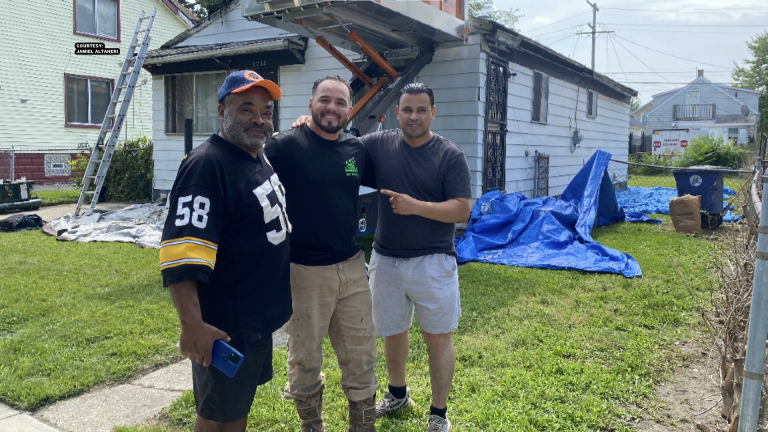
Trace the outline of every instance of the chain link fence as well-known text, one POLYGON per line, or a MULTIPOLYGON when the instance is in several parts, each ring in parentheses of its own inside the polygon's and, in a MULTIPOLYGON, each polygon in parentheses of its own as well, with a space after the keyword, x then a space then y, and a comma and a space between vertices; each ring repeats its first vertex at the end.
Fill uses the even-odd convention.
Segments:
POLYGON ((79 155, 87 159, 90 155, 90 148, 10 148, 0 148, 0 177, 5 183, 20 180, 34 181, 30 195, 41 199, 43 206, 77 202, 80 194, 78 183, 82 180, 83 173, 73 166, 79 155))
POLYGON ((737 170, 721 168, 710 170, 693 167, 668 167, 611 160, 607 170, 617 192, 617 200, 626 212, 635 211, 648 214, 669 214, 669 200, 683 194, 699 195, 703 215, 714 218, 711 223, 713 229, 723 221, 736 221, 744 213, 743 206, 749 202, 750 187, 756 172, 749 170, 737 170))

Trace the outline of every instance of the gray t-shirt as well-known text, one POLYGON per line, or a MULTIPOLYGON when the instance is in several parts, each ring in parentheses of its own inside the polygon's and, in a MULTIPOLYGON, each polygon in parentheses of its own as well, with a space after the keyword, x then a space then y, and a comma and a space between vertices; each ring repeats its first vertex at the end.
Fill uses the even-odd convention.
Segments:
MULTIPOLYGON (((403 133, 399 128, 370 134, 361 137, 373 161, 377 188, 405 194, 422 201, 441 202, 456 198, 471 198, 470 177, 467 160, 461 149, 450 141, 436 134, 428 143, 416 148, 411 147, 403 139, 403 133)), ((455 224, 442 222, 414 215, 398 215, 393 212, 389 201, 390 197, 378 192, 378 220, 375 235, 374 249, 380 254, 393 257, 408 258, 440 253, 456 255, 454 246, 455 224)))

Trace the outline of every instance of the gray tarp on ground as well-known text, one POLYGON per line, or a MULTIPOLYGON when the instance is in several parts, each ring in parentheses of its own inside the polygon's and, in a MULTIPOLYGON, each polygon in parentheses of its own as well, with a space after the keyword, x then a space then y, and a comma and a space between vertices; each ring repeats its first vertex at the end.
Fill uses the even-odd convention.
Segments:
POLYGON ((52 221, 43 227, 43 231, 50 235, 57 236, 57 240, 68 241, 89 242, 93 241, 134 243, 141 247, 159 248, 167 211, 164 205, 148 204, 136 204, 120 210, 101 212, 88 212, 79 217, 70 214, 52 221))

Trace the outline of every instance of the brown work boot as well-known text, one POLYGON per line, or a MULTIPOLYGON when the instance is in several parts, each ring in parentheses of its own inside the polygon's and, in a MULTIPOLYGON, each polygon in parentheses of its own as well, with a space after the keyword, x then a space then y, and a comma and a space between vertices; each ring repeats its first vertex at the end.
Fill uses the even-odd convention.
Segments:
POLYGON ((375 422, 376 420, 376 411, 375 394, 373 397, 360 401, 349 401, 349 432, 376 432, 375 422))
POLYGON ((294 402, 299 416, 302 421, 301 426, 301 432, 324 432, 324 428, 322 412, 323 396, 323 386, 318 391, 302 400, 294 399, 294 402))

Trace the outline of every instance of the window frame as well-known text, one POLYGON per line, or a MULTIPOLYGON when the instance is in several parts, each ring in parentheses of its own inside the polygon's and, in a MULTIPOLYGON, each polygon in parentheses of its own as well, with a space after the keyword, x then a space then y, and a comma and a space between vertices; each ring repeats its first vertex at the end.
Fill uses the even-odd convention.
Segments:
MULTIPOLYGON (((163 82, 164 126, 164 134, 168 136, 184 136, 184 125, 177 125, 176 130, 181 132, 168 132, 169 128, 169 122, 168 103, 170 86, 166 85, 166 78, 173 78, 183 76, 192 76, 192 116, 195 117, 196 87, 197 83, 196 76, 201 75, 217 74, 224 73, 226 76, 241 69, 234 69, 230 70, 221 70, 197 72, 189 72, 163 75, 163 82)), ((278 101, 273 101, 273 125, 275 132, 279 131, 278 127, 279 115, 278 101)), ((218 129, 211 132, 193 132, 192 136, 209 136, 218 131, 218 129)), ((262 73, 257 71, 260 75, 262 73)))
MULTIPOLYGON (((83 32, 77 31, 77 0, 73 0, 73 34, 76 35, 102 40, 116 42, 121 42, 121 7, 120 0, 116 0, 116 20, 117 36, 116 38, 83 32)), ((96 8, 94 12, 98 20, 98 11, 96 8)), ((97 3, 100 0, 96 0, 97 3)), ((97 32, 98 30, 98 24, 97 27, 97 32)))
POLYGON ((596 91, 587 89, 587 98, 586 113, 586 117, 594 119, 598 117, 598 104, 599 96, 596 91), (593 108, 594 113, 590 113, 590 108, 593 108), (592 103, 590 107, 590 95, 592 98, 592 103))
MULTIPOLYGON (((100 129, 103 123, 103 118, 101 123, 83 123, 69 122, 68 101, 67 82, 70 77, 73 78, 88 79, 88 115, 91 116, 91 105, 90 80, 106 81, 110 83, 110 103, 113 94, 115 85, 113 80, 115 79, 92 76, 64 73, 64 93, 65 127, 100 129)), ((110 122, 110 130, 114 124, 114 117, 110 122)))
MULTIPOLYGON (((195 116, 196 88, 197 82, 196 77, 199 75, 207 75, 224 73, 225 77, 235 71, 220 71, 190 72, 166 75, 163 76, 165 113, 165 134, 168 135, 184 136, 184 125, 177 125, 177 130, 181 129, 181 132, 168 132, 168 104, 167 106, 169 88, 166 84, 165 78, 173 78, 183 76, 192 76, 192 90, 191 94, 192 114, 193 121, 195 116)), ((209 132, 193 132, 193 136, 209 136, 217 131, 209 132)), ((179 103, 176 99, 175 102, 179 103)))
POLYGON ((532 79, 532 85, 531 89, 532 93, 531 122, 541 124, 548 124, 548 111, 549 87, 550 75, 544 73, 539 71, 533 70, 532 79), (542 76, 541 86, 540 93, 541 101, 539 101, 539 106, 538 119, 534 119, 534 110, 536 103, 536 87, 535 83, 537 74, 542 76), (545 117, 542 121, 541 117, 541 112, 542 102, 546 100, 547 106, 545 117), (547 82, 547 92, 546 99, 544 98, 543 89, 545 78, 547 82))

